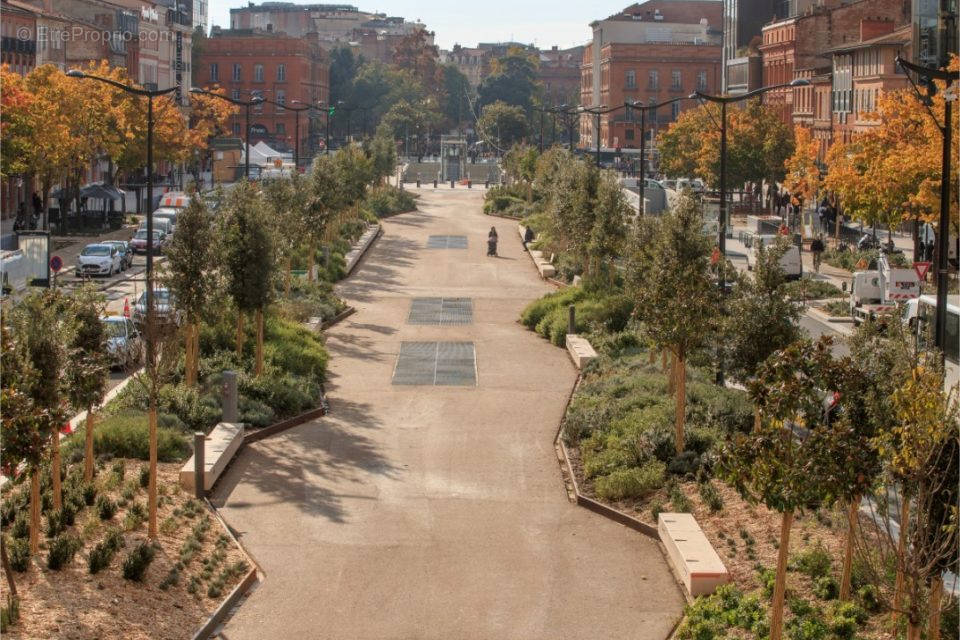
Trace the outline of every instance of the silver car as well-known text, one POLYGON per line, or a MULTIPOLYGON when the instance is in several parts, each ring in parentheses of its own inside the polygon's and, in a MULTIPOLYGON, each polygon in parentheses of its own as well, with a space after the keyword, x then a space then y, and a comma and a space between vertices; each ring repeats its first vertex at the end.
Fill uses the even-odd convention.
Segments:
POLYGON ((101 318, 107 338, 106 347, 112 365, 125 370, 132 369, 139 365, 142 360, 143 348, 143 343, 140 333, 133 322, 128 318, 121 316, 106 316, 101 318))
POLYGON ((117 247, 103 243, 86 245, 77 258, 76 273, 77 277, 98 275, 111 276, 115 273, 119 273, 122 269, 121 263, 122 257, 117 247))
MULTIPOLYGON (((158 324, 172 323, 178 327, 180 324, 180 314, 175 305, 175 301, 170 291, 165 288, 159 288, 154 290, 153 300, 155 319, 158 324)), ((146 293, 145 291, 140 294, 137 300, 132 311, 133 319, 137 326, 143 327, 146 319, 146 293)))

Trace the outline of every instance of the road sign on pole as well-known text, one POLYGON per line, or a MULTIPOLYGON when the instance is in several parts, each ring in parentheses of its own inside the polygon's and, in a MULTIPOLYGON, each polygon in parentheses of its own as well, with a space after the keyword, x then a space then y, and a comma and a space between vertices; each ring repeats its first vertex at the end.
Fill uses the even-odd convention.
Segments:
POLYGON ((55 256, 51 257, 49 264, 51 270, 55 272, 59 272, 63 266, 63 262, 61 258, 55 255, 55 256))
POLYGON ((918 277, 923 282, 927 273, 932 263, 928 261, 913 262, 913 267, 918 277))

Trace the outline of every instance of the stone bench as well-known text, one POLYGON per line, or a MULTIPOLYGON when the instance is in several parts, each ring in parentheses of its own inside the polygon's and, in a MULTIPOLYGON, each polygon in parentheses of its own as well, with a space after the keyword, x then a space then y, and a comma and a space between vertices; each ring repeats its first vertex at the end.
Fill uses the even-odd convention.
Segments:
POLYGON ((688 513, 660 513, 658 520, 658 533, 667 551, 668 558, 689 593, 693 597, 712 594, 717 587, 730 581, 729 572, 692 515, 688 513))
POLYGON ((362 236, 349 252, 345 255, 345 270, 347 275, 349 275, 372 242, 377 236, 380 230, 380 225, 374 225, 364 232, 362 236))
MULTIPOLYGON (((209 491, 242 445, 244 436, 244 426, 239 423, 219 423, 205 439, 204 456, 204 489, 209 491)), ((183 488, 189 491, 193 491, 195 486, 194 469, 194 456, 191 456, 181 469, 180 474, 180 483, 183 488)))
POLYGON ((578 369, 582 369, 592 360, 597 357, 597 353, 589 342, 584 338, 575 334, 566 334, 565 344, 569 354, 575 365, 578 369))
POLYGON ((545 260, 541 259, 536 261, 536 265, 540 274, 543 278, 547 278, 552 277, 556 275, 556 268, 549 262, 545 260))

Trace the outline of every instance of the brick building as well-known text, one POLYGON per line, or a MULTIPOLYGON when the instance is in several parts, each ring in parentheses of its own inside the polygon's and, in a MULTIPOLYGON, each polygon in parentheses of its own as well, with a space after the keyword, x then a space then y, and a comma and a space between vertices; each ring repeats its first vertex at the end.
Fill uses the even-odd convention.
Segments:
MULTIPOLYGON (((255 93, 280 104, 289 104, 296 100, 302 105, 324 103, 329 100, 329 65, 325 55, 316 42, 309 38, 299 38, 271 31, 246 29, 224 30, 215 27, 195 65, 193 81, 196 86, 205 87, 219 86, 226 89, 229 96, 246 101, 255 93)), ((262 140, 278 150, 294 149, 297 112, 271 104, 264 104, 251 109, 251 144, 262 140)), ((301 155, 315 147, 310 142, 308 116, 300 113, 300 143, 301 155)), ((243 137, 245 116, 242 109, 232 119, 230 126, 234 136, 243 137)))
MULTIPOLYGON (((581 104, 587 107, 618 107, 627 101, 660 102, 671 98, 686 96, 694 91, 717 92, 721 90, 722 45, 721 38, 722 3, 711 0, 649 0, 642 4, 634 4, 617 15, 592 23, 593 39, 585 50, 581 70, 581 104)), ((639 131, 633 113, 621 109, 600 118, 600 147, 613 148, 634 148, 639 146, 639 131)), ((647 117, 648 126, 653 130, 672 122, 682 110, 696 105, 690 101, 681 101, 663 109, 656 117, 647 117)), ((589 148, 596 146, 595 117, 585 112, 580 118, 580 147, 589 148)))
POLYGON ((550 49, 540 51, 539 58, 538 80, 543 85, 543 97, 544 103, 549 105, 576 104, 579 99, 581 74, 580 67, 583 56, 584 47, 580 46, 564 49, 554 46, 550 49))
POLYGON ((453 64, 467 78, 472 88, 476 88, 489 72, 490 55, 488 51, 478 47, 468 48, 455 43, 451 50, 440 50, 440 64, 453 64))

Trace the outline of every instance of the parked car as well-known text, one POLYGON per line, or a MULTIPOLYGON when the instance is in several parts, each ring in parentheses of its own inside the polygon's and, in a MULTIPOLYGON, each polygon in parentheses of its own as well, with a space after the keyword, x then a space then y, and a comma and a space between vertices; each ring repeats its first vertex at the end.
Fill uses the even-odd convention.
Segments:
POLYGON ((169 207, 161 207, 154 211, 152 215, 153 216, 155 225, 159 221, 165 221, 169 223, 169 233, 171 234, 175 232, 177 221, 177 216, 180 209, 169 207))
MULTIPOLYGON (((176 325, 180 325, 180 313, 175 307, 175 300, 169 290, 165 288, 159 288, 154 290, 153 302, 154 306, 154 312, 157 323, 162 324, 171 322, 176 325)), ((144 291, 137 300, 132 311, 132 317, 137 326, 143 326, 146 318, 146 292, 144 291)))
POLYGON ((112 365, 124 369, 131 369, 140 364, 143 354, 143 341, 140 333, 134 323, 128 318, 121 316, 106 316, 101 318, 107 338, 106 343, 106 349, 112 365))
POLYGON ((128 242, 126 241, 106 241, 101 244, 108 244, 117 248, 121 255, 121 271, 126 269, 133 265, 133 252, 128 242))
MULTIPOLYGON (((168 236, 172 234, 172 230, 173 226, 169 219, 154 216, 153 223, 153 230, 161 232, 168 236)), ((142 220, 138 228, 138 231, 147 229, 147 220, 142 220)))
POLYGON ((76 272, 77 277, 100 275, 110 276, 121 271, 121 254, 116 247, 105 243, 89 244, 83 249, 77 259, 76 272))
MULTIPOLYGON (((147 233, 145 229, 140 229, 135 234, 129 243, 134 253, 146 253, 147 249, 147 233)), ((156 255, 162 253, 166 239, 166 234, 160 231, 155 230, 153 233, 153 253, 156 255)))

